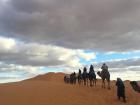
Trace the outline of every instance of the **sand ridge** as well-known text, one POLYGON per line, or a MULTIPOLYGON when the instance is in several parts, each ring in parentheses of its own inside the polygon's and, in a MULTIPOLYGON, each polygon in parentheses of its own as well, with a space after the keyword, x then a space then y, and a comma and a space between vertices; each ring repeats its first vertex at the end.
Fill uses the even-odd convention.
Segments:
POLYGON ((126 97, 127 103, 124 103, 117 100, 116 91, 115 81, 112 81, 111 84, 111 90, 101 88, 101 80, 98 80, 97 82, 97 86, 95 87, 86 86, 82 85, 80 87, 77 83, 76 85, 65 84, 63 80, 64 74, 62 73, 47 73, 49 74, 41 75, 37 76, 37 77, 20 82, 15 83, 3 84, 0 85, 0 105, 140 105, 140 99, 139 101, 140 95, 140 93, 135 92, 131 87, 128 80, 125 82, 126 90, 126 97))

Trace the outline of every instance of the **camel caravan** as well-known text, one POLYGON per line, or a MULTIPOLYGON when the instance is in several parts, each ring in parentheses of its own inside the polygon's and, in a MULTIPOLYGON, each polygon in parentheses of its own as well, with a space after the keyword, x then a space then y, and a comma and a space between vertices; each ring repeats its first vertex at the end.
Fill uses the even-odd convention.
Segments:
MULTIPOLYGON (((79 68, 79 71, 77 75, 76 74, 75 72, 70 74, 69 76, 68 74, 64 76, 64 81, 65 83, 76 84, 76 80, 78 80, 78 84, 81 85, 81 84, 86 85, 88 86, 89 84, 92 88, 92 86, 96 86, 96 80, 97 82, 96 76, 93 65, 90 65, 89 72, 88 72, 86 67, 83 68, 83 73, 79 68)), ((101 68, 102 70, 103 71, 98 71, 97 73, 100 78, 101 76, 102 82, 102 88, 106 88, 105 84, 105 80, 107 80, 108 85, 108 89, 110 89, 110 74, 108 70, 108 66, 104 63, 101 68)))
MULTIPOLYGON (((89 72, 87 72, 87 68, 85 66, 83 69, 83 73, 79 68, 79 71, 77 75, 76 74, 75 72, 70 74, 69 76, 68 74, 64 76, 64 81, 65 83, 76 84, 76 80, 78 80, 78 84, 81 85, 81 84, 86 85, 88 86, 89 84, 92 88, 92 86, 96 86, 96 80, 97 82, 96 76, 93 65, 90 65, 89 72)), ((102 71, 98 71, 97 74, 100 78, 101 76, 102 82, 102 88, 106 88, 105 79, 106 80, 108 85, 107 85, 108 87, 107 88, 110 89, 110 74, 108 70, 108 66, 104 63, 101 68, 102 71)), ((116 84, 117 90, 117 96, 119 101, 122 97, 124 103, 125 102, 126 102, 125 90, 125 86, 122 80, 120 79, 122 78, 117 78, 116 84)), ((137 81, 130 81, 130 85, 132 86, 133 90, 140 93, 140 86, 139 86, 137 81)))

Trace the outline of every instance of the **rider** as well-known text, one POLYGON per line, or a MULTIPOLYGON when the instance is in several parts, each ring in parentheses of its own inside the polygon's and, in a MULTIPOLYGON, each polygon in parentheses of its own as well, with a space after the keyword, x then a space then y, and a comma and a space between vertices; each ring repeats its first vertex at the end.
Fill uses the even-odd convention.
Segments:
POLYGON ((78 78, 81 79, 82 79, 82 72, 79 68, 78 78))
POLYGON ((92 64, 89 69, 89 74, 90 86, 96 85, 96 75, 94 70, 94 66, 92 64))
POLYGON ((88 76, 87 69, 88 68, 84 67, 82 76, 84 81, 84 85, 86 85, 86 81, 88 85, 88 76))
POLYGON ((104 62, 101 68, 102 69, 101 74, 102 78, 106 79, 108 82, 108 89, 110 89, 110 74, 108 70, 108 67, 104 62))
POLYGON ((102 73, 107 72, 108 72, 108 67, 104 62, 101 68, 102 69, 102 73))
POLYGON ((89 73, 90 72, 94 72, 94 68, 92 64, 90 67, 89 73))
POLYGON ((81 70, 79 68, 79 74, 81 74, 81 70))
POLYGON ((87 74, 87 69, 88 68, 84 67, 83 72, 83 74, 87 74))

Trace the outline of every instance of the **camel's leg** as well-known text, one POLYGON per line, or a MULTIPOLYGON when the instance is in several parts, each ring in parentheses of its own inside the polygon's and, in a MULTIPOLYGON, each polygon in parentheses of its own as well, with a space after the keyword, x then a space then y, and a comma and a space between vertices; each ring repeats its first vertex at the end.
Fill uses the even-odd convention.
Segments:
POLYGON ((108 80, 108 89, 110 89, 110 80, 108 80))
POLYGON ((94 79, 94 84, 96 87, 96 79, 94 79))
POLYGON ((92 80, 92 86, 94 86, 94 80, 92 80))
POLYGON ((79 78, 78 80, 79 86, 81 83, 80 79, 79 78))
POLYGON ((95 86, 95 79, 93 79, 93 86, 95 86))
POLYGON ((82 80, 80 78, 80 86, 82 84, 82 80))
POLYGON ((92 80, 90 80, 90 85, 92 88, 92 80))
POLYGON ((83 83, 83 79, 81 79, 81 84, 84 85, 83 83))
POLYGON ((103 80, 102 83, 102 88, 105 88, 105 80, 103 80))
POLYGON ((79 81, 79 85, 81 85, 81 78, 79 81))
POLYGON ((92 80, 92 86, 94 86, 94 80, 92 80))
POLYGON ((89 80, 90 82, 90 86, 92 86, 92 82, 93 81, 89 80))
POLYGON ((104 82, 104 88, 106 88, 105 81, 104 82))
POLYGON ((84 85, 86 85, 86 79, 84 79, 84 85))
POLYGON ((102 87, 103 89, 104 81, 104 80, 102 80, 102 87))
POLYGON ((87 83, 87 87, 88 85, 88 79, 86 79, 87 83))

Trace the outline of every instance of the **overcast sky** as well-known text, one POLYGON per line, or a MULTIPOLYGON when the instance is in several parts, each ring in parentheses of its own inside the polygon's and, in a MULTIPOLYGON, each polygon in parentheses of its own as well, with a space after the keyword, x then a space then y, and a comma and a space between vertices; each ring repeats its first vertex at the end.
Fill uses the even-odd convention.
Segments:
POLYGON ((20 80, 51 71, 58 71, 69 72, 76 71, 84 66, 94 65, 97 72, 104 61, 108 64, 108 65, 112 74, 110 78, 114 79, 118 76, 124 79, 133 79, 140 80, 140 45, 139 47, 140 39, 140 0, 0 0, 0 76, 2 79, 2 81, 8 81, 20 80), (9 80, 6 79, 9 74, 9 80))

